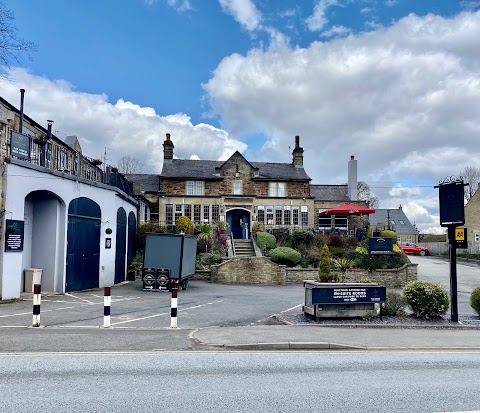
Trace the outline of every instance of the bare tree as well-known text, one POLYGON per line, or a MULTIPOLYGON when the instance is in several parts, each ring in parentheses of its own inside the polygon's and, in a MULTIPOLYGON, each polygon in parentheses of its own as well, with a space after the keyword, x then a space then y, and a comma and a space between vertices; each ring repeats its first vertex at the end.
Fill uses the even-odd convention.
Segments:
POLYGON ((120 158, 118 165, 118 169, 121 173, 128 174, 139 174, 146 173, 146 168, 144 162, 137 158, 127 155, 120 158))
POLYGON ((460 174, 463 178, 465 183, 468 183, 469 185, 464 187, 464 192, 465 200, 468 202, 470 198, 471 198, 478 188, 480 181, 480 168, 476 168, 471 166, 467 166, 460 174))
MULTIPOLYGON (((6 8, 3 0, 0 0, 0 64, 10 69, 12 62, 20 63, 20 59, 22 55, 27 55, 27 57, 31 59, 31 55, 36 49, 35 44, 20 37, 18 33, 18 30, 13 23, 15 19, 14 13, 6 8)), ((3 75, 0 75, 1 78, 7 78, 3 75)))
POLYGON ((367 201, 370 208, 378 208, 379 206, 379 199, 375 196, 372 193, 370 187, 366 182, 362 181, 358 181, 357 186, 358 195, 358 199, 363 201, 367 201))

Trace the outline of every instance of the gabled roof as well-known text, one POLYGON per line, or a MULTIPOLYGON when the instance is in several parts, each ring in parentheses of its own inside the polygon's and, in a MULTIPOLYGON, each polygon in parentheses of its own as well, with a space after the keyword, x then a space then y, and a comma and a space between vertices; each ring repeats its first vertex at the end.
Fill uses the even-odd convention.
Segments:
POLYGON ((348 194, 348 185, 310 185, 310 195, 314 197, 318 201, 350 201, 348 194))
MULTIPOLYGON (((192 179, 219 180, 223 179, 218 174, 218 170, 226 163, 222 161, 196 160, 173 159, 171 162, 164 163, 160 178, 192 179)), ((296 168, 293 164, 277 163, 253 162, 248 162, 252 167, 258 170, 258 174, 251 179, 260 180, 310 181, 311 179, 306 173, 303 168, 296 168)))
POLYGON ((139 190, 145 192, 158 192, 160 188, 159 182, 159 178, 158 174, 125 174, 127 180, 135 185, 139 185, 139 190))
POLYGON ((374 214, 369 215, 369 220, 371 227, 381 226, 386 225, 388 220, 388 216, 390 217, 390 221, 394 222, 395 231, 399 234, 416 234, 415 227, 411 223, 401 208, 397 209, 389 209, 389 212, 387 214, 387 209, 376 209, 374 214), (403 224, 399 222, 403 220, 403 224))
POLYGON ((237 149, 233 155, 219 166, 214 169, 217 170, 221 170, 224 166, 226 164, 230 161, 229 160, 235 156, 240 156, 245 162, 247 164, 253 169, 257 169, 240 153, 237 149))

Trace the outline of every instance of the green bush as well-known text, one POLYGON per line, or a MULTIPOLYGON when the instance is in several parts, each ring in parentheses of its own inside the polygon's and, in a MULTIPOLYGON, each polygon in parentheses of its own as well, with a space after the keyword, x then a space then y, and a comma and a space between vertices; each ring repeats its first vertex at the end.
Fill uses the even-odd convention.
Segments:
POLYGON ((386 294, 386 302, 383 307, 383 314, 393 316, 405 316, 406 314, 404 310, 406 303, 405 297, 400 293, 390 290, 386 294))
POLYGON ((470 299, 470 304, 471 306, 477 314, 478 315, 480 316, 480 287, 476 287, 472 292, 470 299))
POLYGON ((194 225, 190 218, 189 218, 185 216, 182 216, 177 219, 176 220, 175 225, 175 229, 176 233, 180 233, 183 231, 184 234, 189 235, 193 235, 194 233, 194 225))
POLYGON ((329 237, 327 242, 330 247, 345 248, 346 244, 345 238, 343 236, 336 234, 331 234, 329 237))
POLYGON ((358 252, 358 247, 356 252, 353 258, 355 265, 358 268, 373 270, 384 269, 393 269, 398 268, 405 264, 407 259, 406 257, 400 254, 386 255, 371 255, 358 252))
POLYGON ((206 253, 201 255, 201 262, 206 266, 210 266, 216 264, 220 264, 222 261, 222 257, 220 254, 212 253, 206 253))
POLYGON ((279 264, 287 265, 287 266, 291 267, 295 266, 301 262, 302 260, 301 254, 297 251, 291 248, 287 247, 277 247, 269 251, 269 255, 272 260, 273 261, 279 264))
POLYGON ((326 243, 322 248, 320 256, 320 260, 318 272, 319 274, 319 278, 321 282, 333 282, 337 280, 337 274, 331 272, 331 259, 329 247, 326 243))
POLYGON ((315 241, 315 235, 310 231, 295 231, 292 235, 292 243, 295 248, 302 245, 306 247, 310 247, 315 241))
POLYGON ((258 246, 262 251, 264 246, 269 250, 275 248, 276 244, 276 240, 275 236, 266 232, 257 232, 256 235, 256 241, 258 246))
POLYGON ((312 248, 308 250, 306 254, 305 259, 309 265, 313 266, 314 268, 318 268, 320 260, 320 252, 317 248, 312 248))
POLYGON ((411 308, 415 316, 424 319, 438 318, 445 314, 449 306, 449 300, 447 292, 444 287, 437 284, 421 281, 414 281, 407 284, 404 288, 404 295, 407 303, 411 308))
POLYGON ((392 238, 393 245, 397 243, 397 234, 395 231, 389 230, 382 230, 380 233, 380 237, 391 238, 392 238))

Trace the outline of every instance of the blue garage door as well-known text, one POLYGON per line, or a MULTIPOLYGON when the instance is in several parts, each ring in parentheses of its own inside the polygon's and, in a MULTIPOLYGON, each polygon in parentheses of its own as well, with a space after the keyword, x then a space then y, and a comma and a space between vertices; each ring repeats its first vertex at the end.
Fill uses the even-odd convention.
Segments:
POLYGON ((126 238, 127 218, 125 210, 122 207, 117 210, 117 219, 116 242, 116 248, 115 271, 115 284, 125 281, 126 277, 126 270, 125 266, 126 262, 126 238))
POLYGON ((99 284, 100 237, 101 221, 101 211, 99 205, 89 198, 80 197, 71 201, 68 210, 67 254, 66 263, 66 278, 65 291, 75 291, 94 288, 98 288, 99 284))
POLYGON ((128 216, 128 237, 127 260, 127 266, 131 264, 131 263, 135 257, 135 253, 136 253, 135 249, 136 229, 136 218, 134 213, 130 212, 128 216))

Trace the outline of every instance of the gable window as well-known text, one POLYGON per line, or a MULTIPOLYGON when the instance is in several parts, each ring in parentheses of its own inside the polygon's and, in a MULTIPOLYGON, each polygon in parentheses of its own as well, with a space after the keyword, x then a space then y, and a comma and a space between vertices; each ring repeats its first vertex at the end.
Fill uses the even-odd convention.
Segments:
POLYGON ((283 182, 270 182, 269 185, 269 196, 272 197, 285 197, 285 192, 286 184, 283 182))
POLYGON ((302 225, 308 225, 308 206, 301 206, 301 217, 302 225))
POLYGON ((201 196, 204 194, 203 185, 203 181, 187 181, 186 186, 186 191, 187 195, 194 195, 201 196))
POLYGON ((272 225, 274 223, 273 220, 273 206, 267 206, 266 209, 267 213, 266 211, 267 224, 272 225))
POLYGON ((293 208, 292 206, 293 223, 293 225, 298 225, 299 223, 299 208, 298 206, 294 206, 293 208))
POLYGON ((401 225, 405 225, 404 221, 403 220, 399 220, 399 222, 401 225))
POLYGON ((242 185, 241 181, 234 181, 233 184, 233 194, 236 195, 242 195, 242 185))
POLYGON ((218 204, 214 204, 213 206, 212 204, 212 221, 214 222, 218 222, 219 220, 219 206, 218 204))
POLYGON ((258 214, 257 221, 262 222, 266 221, 265 220, 265 213, 264 206, 258 206, 258 214))
POLYGON ((282 223, 282 206, 275 206, 275 224, 277 225, 281 225, 282 223))
POLYGON ((284 206, 284 225, 291 225, 291 213, 290 206, 284 206))

